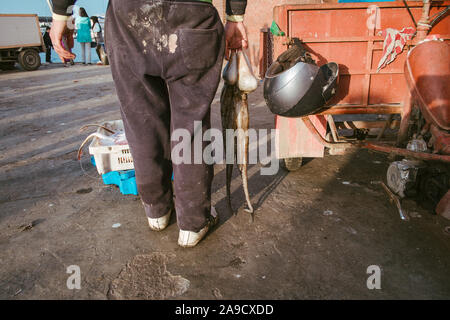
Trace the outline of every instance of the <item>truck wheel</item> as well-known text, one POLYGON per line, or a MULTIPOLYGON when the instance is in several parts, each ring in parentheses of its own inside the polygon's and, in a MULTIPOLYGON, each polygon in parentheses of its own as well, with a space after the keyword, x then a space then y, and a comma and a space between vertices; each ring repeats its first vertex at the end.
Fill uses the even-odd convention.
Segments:
POLYGON ((288 171, 295 171, 300 169, 303 163, 303 158, 301 157, 297 157, 299 158, 288 158, 282 159, 280 160, 280 164, 282 168, 288 171))
POLYGON ((23 69, 27 71, 33 71, 39 68, 41 64, 41 62, 39 54, 36 50, 32 49, 25 49, 19 53, 18 60, 23 69))
POLYGON ((14 70, 15 66, 15 62, 1 62, 0 65, 0 69, 3 70, 14 70))

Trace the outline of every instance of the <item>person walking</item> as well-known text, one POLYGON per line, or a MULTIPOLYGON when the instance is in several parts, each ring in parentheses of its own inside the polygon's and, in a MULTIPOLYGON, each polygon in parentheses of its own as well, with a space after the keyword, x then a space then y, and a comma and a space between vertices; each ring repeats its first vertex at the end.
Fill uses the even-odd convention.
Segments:
POLYGON ((91 16, 92 34, 93 38, 96 43, 96 50, 98 57, 100 61, 99 64, 102 64, 103 59, 102 58, 102 51, 104 51, 104 39, 102 29, 97 16, 91 16))
MULTIPOLYGON (((183 247, 192 247, 198 244, 217 221, 217 214, 211 204, 211 185, 214 172, 212 165, 192 160, 194 156, 194 132, 204 132, 210 128, 210 108, 219 84, 224 54, 228 57, 229 51, 248 47, 247 37, 243 21, 247 0, 226 0, 227 23, 224 28, 217 11, 210 0, 136 0, 132 1, 110 0, 106 15, 105 40, 113 76, 121 106, 121 113, 134 163, 138 188, 150 229, 160 231, 167 227, 172 213, 176 213, 179 230, 178 244, 183 247), (191 161, 180 163, 171 158, 171 154, 178 141, 171 141, 172 133, 178 129, 189 132, 191 137, 191 145, 186 152, 191 161), (172 171, 174 175, 173 191, 171 183, 172 171)), ((64 21, 68 6, 75 2, 68 0, 53 0, 54 12, 52 39, 57 39, 67 31, 64 21)), ((61 48, 54 47, 61 58, 74 56, 61 48)))
MULTIPOLYGON (((72 49, 74 46, 74 40, 73 36, 74 30, 73 28, 69 29, 67 33, 62 36, 62 39, 61 44, 65 50, 70 51, 68 52, 72 53, 72 49)), ((64 67, 69 67, 70 65, 74 65, 74 59, 64 59, 63 62, 64 67)), ((76 25, 75 24, 75 19, 72 15, 67 22, 67 23, 72 26, 76 25)))
POLYGON ((82 56, 83 64, 91 65, 91 44, 92 40, 91 33, 91 23, 86 11, 84 8, 79 8, 79 15, 75 21, 75 26, 77 30, 77 40, 81 46, 81 52, 82 56))
POLYGON ((52 41, 50 37, 50 27, 47 26, 43 36, 44 43, 46 48, 46 62, 48 63, 52 63, 51 58, 51 53, 53 45, 52 46, 52 41))

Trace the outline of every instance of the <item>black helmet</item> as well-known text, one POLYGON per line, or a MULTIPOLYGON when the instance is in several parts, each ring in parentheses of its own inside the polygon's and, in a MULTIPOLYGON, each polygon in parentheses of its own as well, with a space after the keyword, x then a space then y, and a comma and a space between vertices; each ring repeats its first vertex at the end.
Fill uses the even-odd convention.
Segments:
POLYGON ((267 105, 272 113, 287 117, 300 117, 316 113, 322 109, 325 104, 336 93, 338 74, 338 65, 333 62, 326 64, 321 67, 311 63, 307 63, 299 61, 289 68, 285 69, 281 63, 275 61, 266 72, 264 84, 264 96, 267 105))

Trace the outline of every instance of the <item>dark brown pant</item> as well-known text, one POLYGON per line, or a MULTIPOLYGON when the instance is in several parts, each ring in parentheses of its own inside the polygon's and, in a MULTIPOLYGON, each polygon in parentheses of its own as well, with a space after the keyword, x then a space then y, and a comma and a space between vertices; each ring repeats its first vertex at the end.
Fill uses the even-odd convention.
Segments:
MULTIPOLYGON (((186 1, 136 0, 130 1, 110 0, 106 17, 105 42, 110 60, 112 73, 121 105, 121 112, 136 171, 136 178, 139 192, 148 216, 154 219, 163 216, 175 205, 179 229, 197 232, 205 226, 210 215, 211 201, 211 184, 213 176, 213 167, 204 163, 172 165, 171 158, 171 149, 179 142, 171 142, 171 133, 176 129, 183 128, 189 131, 193 141, 194 121, 202 121, 203 132, 210 128, 210 107, 219 83, 225 43, 223 33, 223 26, 216 9, 211 4, 198 1, 186 1), (171 179, 172 169, 174 174, 174 191, 172 191, 171 179)), ((192 142, 191 154, 194 159, 194 146, 192 142)))
POLYGON ((46 61, 47 63, 51 63, 51 54, 52 48, 51 46, 47 46, 46 49, 46 61))

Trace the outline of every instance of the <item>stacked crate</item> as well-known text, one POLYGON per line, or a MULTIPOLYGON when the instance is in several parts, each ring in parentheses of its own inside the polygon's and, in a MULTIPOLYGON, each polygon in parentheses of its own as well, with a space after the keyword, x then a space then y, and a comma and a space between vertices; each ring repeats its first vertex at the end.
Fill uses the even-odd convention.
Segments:
MULTIPOLYGON (((101 139, 95 136, 89 147, 89 152, 91 155, 91 161, 94 166, 96 166, 98 173, 102 175, 103 182, 107 185, 115 185, 119 187, 121 193, 125 195, 133 194, 134 195, 138 195, 133 160, 128 145, 105 145, 101 143, 101 139)), ((124 129, 122 120, 107 121, 101 126, 103 126, 116 132, 125 130, 124 129)), ((111 135, 111 133, 99 126, 97 132, 106 136, 111 135)))

